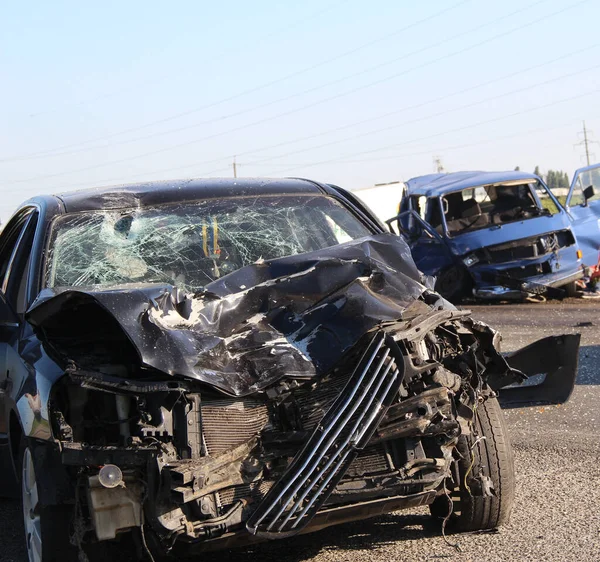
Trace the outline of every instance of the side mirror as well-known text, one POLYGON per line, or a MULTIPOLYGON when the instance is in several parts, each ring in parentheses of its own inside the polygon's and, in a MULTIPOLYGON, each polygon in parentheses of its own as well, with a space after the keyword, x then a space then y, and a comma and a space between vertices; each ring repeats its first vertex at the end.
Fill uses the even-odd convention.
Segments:
POLYGON ((19 326, 19 317, 14 311, 11 306, 7 301, 5 296, 0 290, 0 329, 5 328, 15 328, 19 326))
POLYGON ((593 185, 589 185, 583 192, 586 202, 595 196, 595 191, 593 185))

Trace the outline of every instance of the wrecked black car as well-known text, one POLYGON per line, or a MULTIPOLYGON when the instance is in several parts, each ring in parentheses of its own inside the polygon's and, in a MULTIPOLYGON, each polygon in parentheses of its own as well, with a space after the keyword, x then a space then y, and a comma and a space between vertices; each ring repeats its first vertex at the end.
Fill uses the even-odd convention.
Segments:
POLYGON ((75 560, 85 550, 90 558, 103 541, 134 539, 144 557, 222 548, 294 535, 403 508, 430 504, 433 515, 459 530, 493 529, 508 519, 514 492, 512 453, 497 397, 500 391, 508 403, 526 400, 564 401, 571 392, 577 365, 578 336, 550 337, 508 357, 499 353, 499 335, 440 297, 416 268, 405 241, 389 232, 350 194, 336 187, 305 180, 200 180, 124 186, 34 198, 21 207, 0 235, 1 298, 0 309, 0 491, 22 497, 27 549, 30 561, 75 560), (540 387, 517 387, 529 374, 547 377, 540 387))

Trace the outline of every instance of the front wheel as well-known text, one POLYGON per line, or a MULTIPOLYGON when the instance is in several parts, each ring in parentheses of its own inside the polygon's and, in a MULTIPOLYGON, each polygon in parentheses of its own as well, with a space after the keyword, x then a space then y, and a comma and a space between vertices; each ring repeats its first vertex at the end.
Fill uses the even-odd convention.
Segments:
POLYGON ((73 506, 47 506, 43 507, 41 503, 33 453, 23 442, 21 449, 21 490, 25 536, 25 541, 29 562, 47 562, 62 561, 69 562, 78 560, 77 549, 70 544, 70 527, 73 510, 73 506))
POLYGON ((446 518, 449 511, 449 499, 453 502, 449 525, 454 531, 473 531, 495 529, 508 521, 514 501, 515 490, 514 463, 513 453, 502 411, 496 398, 490 397, 478 406, 473 430, 470 436, 460 436, 457 448, 460 457, 458 461, 458 474, 460 478, 460 485, 449 491, 448 496, 439 496, 430 507, 432 515, 439 518, 446 518), (477 487, 474 479, 492 486, 491 494, 477 487))
POLYGON ((576 282, 574 281, 573 281, 561 287, 565 292, 565 296, 570 298, 574 298, 579 296, 579 288, 576 282))
POLYGON ((469 296, 471 292, 473 283, 470 275, 465 268, 458 266, 453 266, 439 273, 435 283, 435 290, 446 299, 452 302, 458 302, 465 297, 469 296))

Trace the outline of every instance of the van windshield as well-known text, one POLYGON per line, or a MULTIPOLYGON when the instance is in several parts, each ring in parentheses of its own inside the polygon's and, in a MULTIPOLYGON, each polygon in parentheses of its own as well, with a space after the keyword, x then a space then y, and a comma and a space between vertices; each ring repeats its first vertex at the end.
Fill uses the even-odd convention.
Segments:
POLYGON ((455 235, 492 226, 530 219, 543 215, 549 215, 559 213, 559 209, 544 186, 538 182, 528 183, 511 183, 480 186, 447 194, 442 197, 442 201, 447 228, 450 235, 455 235))

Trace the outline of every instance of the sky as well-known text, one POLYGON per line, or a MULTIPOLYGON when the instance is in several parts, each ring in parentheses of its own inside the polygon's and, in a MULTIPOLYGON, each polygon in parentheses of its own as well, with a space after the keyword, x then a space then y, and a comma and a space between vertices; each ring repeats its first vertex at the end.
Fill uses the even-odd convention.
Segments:
MULTIPOLYGON (((38 0, 33 2, 0 2, 0 221, 5 222, 20 202, 38 194, 63 192, 89 187, 174 178, 232 176, 235 158, 238 176, 307 177, 357 189, 434 172, 434 158, 439 157, 446 171, 524 169, 561 169, 571 173, 585 163, 580 131, 585 120, 591 140, 600 139, 600 3, 595 0, 452 0, 421 2, 402 0, 306 0, 292 3, 262 0, 229 2, 136 0, 95 2, 38 0)), ((591 158, 600 160, 600 144, 590 144, 591 158)))

